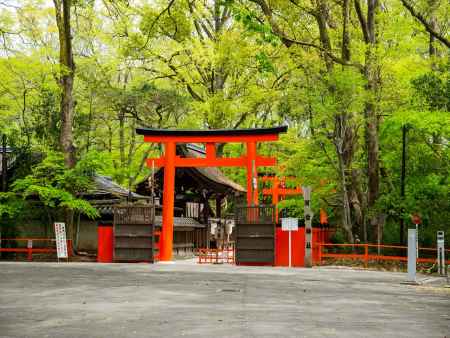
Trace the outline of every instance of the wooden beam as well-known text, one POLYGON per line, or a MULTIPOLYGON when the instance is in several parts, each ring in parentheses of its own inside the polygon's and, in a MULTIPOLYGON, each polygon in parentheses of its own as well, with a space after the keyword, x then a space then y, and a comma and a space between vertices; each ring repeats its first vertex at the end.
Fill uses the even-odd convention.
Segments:
POLYGON ((224 135, 194 136, 168 136, 146 135, 144 137, 144 142, 157 143, 164 143, 168 142, 183 143, 236 143, 255 142, 259 142, 276 141, 280 138, 278 134, 263 134, 259 135, 248 135, 244 136, 240 135, 224 135))
MULTIPOLYGON (((218 166, 227 167, 242 167, 246 166, 248 157, 244 156, 236 158, 219 158, 215 157, 197 158, 183 158, 176 155, 175 162, 175 167, 214 167, 218 166)), ((258 166, 275 166, 277 162, 275 158, 266 157, 260 156, 256 156, 255 165, 258 166)), ((151 167, 154 160, 155 167, 165 167, 165 157, 160 158, 151 158, 147 159, 147 166, 151 167)))
MULTIPOLYGON (((284 188, 278 188, 278 195, 282 196, 291 195, 297 195, 302 194, 302 189, 299 187, 294 189, 284 188)), ((273 188, 267 188, 263 189, 263 195, 272 195, 273 193, 273 188)))

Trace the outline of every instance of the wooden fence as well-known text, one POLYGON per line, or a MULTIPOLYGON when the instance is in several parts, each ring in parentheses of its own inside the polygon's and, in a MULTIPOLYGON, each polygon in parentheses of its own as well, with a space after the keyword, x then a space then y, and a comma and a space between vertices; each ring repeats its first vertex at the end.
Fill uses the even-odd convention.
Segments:
MULTIPOLYGON (((51 254, 56 253, 56 240, 47 238, 0 238, 0 252, 26 253, 28 261, 32 261, 32 257, 34 253, 47 254, 51 254), (17 247, 3 247, 6 242, 23 242, 24 244, 17 247), (47 244, 52 242, 52 246, 43 245, 43 243, 47 244), (33 245, 37 243, 37 246, 33 245)), ((68 239, 67 242, 67 248, 69 257, 73 256, 72 255, 72 240, 68 239)))
MULTIPOLYGON (((337 259, 356 260, 363 261, 365 266, 368 266, 369 261, 390 261, 407 262, 407 246, 393 245, 363 244, 345 244, 323 243, 318 243, 319 249, 319 264, 323 263, 324 259, 329 258, 337 259)), ((433 248, 419 247, 417 262, 420 263, 433 263, 437 262, 437 248, 433 248)), ((449 257, 450 253, 449 249, 446 250, 446 257, 449 257)), ((446 264, 450 264, 450 259, 446 260, 446 264)))

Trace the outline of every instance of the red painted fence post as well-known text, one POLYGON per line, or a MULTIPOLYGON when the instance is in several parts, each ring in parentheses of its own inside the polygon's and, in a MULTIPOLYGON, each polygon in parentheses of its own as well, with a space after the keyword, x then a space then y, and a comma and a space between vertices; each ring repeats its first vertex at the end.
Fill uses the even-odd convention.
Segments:
POLYGON ((365 244, 364 247, 365 251, 364 254, 365 268, 369 267, 368 266, 368 244, 365 244))
POLYGON ((32 252, 33 242, 32 240, 28 240, 27 243, 27 249, 28 257, 28 261, 32 261, 32 252))
POLYGON ((318 247, 319 253, 318 251, 319 261, 319 265, 322 265, 322 243, 319 243, 318 247))

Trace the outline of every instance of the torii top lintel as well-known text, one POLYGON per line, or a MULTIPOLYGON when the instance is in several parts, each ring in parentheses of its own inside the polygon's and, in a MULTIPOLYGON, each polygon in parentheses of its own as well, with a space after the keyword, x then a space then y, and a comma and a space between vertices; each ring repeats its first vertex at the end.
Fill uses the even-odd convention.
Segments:
POLYGON ((252 164, 256 167, 263 166, 272 166, 276 165, 276 159, 258 156, 256 150, 256 146, 257 142, 277 141, 280 133, 287 132, 287 126, 278 126, 280 127, 251 129, 227 129, 205 130, 180 130, 144 129, 146 128, 137 129, 138 134, 144 135, 144 141, 152 143, 161 143, 165 144, 165 155, 159 158, 147 158, 147 166, 163 167, 167 165, 170 156, 167 150, 177 143, 202 143, 206 144, 206 158, 182 158, 175 156, 173 164, 176 167, 211 167, 216 166, 235 167, 239 166, 244 167, 252 164), (216 143, 230 143, 228 142, 241 143, 245 143, 247 147, 247 155, 236 158, 224 158, 216 156, 216 143))
POLYGON ((225 129, 203 130, 182 130, 158 129, 140 128, 136 129, 137 134, 144 135, 144 141, 148 142, 163 143, 167 142, 188 143, 219 143, 236 142, 240 143, 251 142, 255 142, 274 141, 278 140, 278 134, 287 132, 287 126, 277 126, 279 127, 268 128, 246 129, 225 129))

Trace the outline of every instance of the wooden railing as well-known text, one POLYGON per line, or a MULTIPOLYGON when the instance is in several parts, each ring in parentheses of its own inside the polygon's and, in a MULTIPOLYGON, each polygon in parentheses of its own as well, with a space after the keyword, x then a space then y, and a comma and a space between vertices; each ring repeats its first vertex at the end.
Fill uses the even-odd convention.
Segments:
MULTIPOLYGON (((407 261, 407 246, 393 245, 365 244, 345 244, 323 243, 318 243, 319 249, 318 251, 319 255, 319 263, 322 264, 325 258, 343 259, 352 260, 359 260, 364 262, 366 268, 368 265, 369 261, 407 261), (324 252, 324 248, 350 248, 352 252, 351 253, 331 252, 324 252), (400 251, 405 252, 405 255, 389 255, 381 254, 381 251, 386 251, 386 249, 393 251, 400 251), (354 253, 360 249, 364 249, 363 253, 354 253), (371 249, 376 249, 377 253, 370 253, 371 249)), ((417 259, 417 263, 435 263, 437 260, 437 248, 433 248, 419 247, 419 256, 417 259), (427 257, 421 257, 421 254, 426 252, 435 252, 435 258, 427 257)), ((450 256, 450 250, 446 250, 446 257, 450 256)), ((446 260, 446 264, 450 264, 450 260, 446 260)))
POLYGON ((200 264, 225 264, 223 263, 231 264, 235 264, 235 251, 234 244, 230 244, 222 249, 201 248, 197 250, 198 262, 200 264))
MULTIPOLYGON (((32 261, 33 254, 38 253, 48 253, 46 254, 56 253, 56 240, 47 238, 0 238, 0 252, 8 252, 23 253, 27 254, 28 261, 32 261), (26 248, 25 245, 18 247, 3 247, 6 242, 26 242, 26 248), (33 243, 41 243, 44 242, 49 242, 53 243, 52 247, 34 247, 33 243)), ((67 242, 67 248, 69 257, 73 256, 72 255, 72 240, 68 239, 67 242)))

